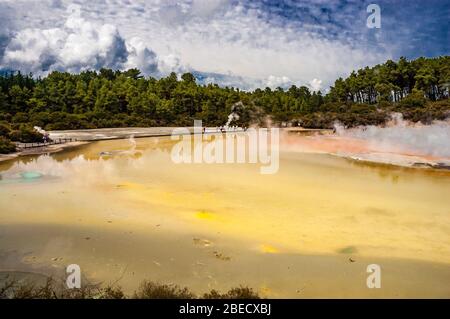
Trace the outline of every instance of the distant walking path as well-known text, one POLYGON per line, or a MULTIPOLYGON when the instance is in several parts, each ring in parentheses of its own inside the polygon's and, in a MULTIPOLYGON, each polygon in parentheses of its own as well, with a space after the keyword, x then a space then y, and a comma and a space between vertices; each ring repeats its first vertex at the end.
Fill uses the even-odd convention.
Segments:
POLYGON ((74 138, 55 138, 55 139, 45 142, 23 143, 19 142, 15 142, 16 145, 18 149, 22 150, 26 149, 42 147, 46 147, 52 145, 62 144, 70 142, 74 142, 78 141, 74 138))
MULTIPOLYGON (((129 138, 132 134, 135 138, 144 137, 151 137, 170 136, 176 127, 152 127, 144 128, 132 127, 130 128, 111 128, 93 129, 71 130, 49 131, 50 138, 53 140, 61 138, 70 138, 75 139, 78 141, 96 141, 101 140, 122 139, 129 138)), ((189 131, 193 134, 193 128, 188 126, 189 131)))

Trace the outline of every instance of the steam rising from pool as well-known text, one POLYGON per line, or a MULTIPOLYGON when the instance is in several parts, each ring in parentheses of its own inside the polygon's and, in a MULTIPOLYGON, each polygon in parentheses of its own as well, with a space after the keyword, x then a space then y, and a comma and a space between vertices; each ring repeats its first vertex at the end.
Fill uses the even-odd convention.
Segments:
POLYGON ((349 129, 345 129, 340 123, 335 123, 336 134, 341 137, 353 138, 366 141, 373 147, 386 152, 397 151, 401 151, 417 155, 440 157, 450 157, 450 120, 444 121, 436 121, 429 125, 425 125, 418 123, 412 123, 404 120, 401 114, 397 113, 392 116, 392 120, 384 127, 374 126, 373 125, 349 129))
POLYGON ((130 149, 128 151, 129 153, 134 154, 136 151, 136 142, 134 136, 135 135, 130 135, 129 139, 128 140, 130 144, 130 149))
POLYGON ((237 110, 239 107, 244 108, 244 106, 242 102, 240 101, 236 103, 231 107, 231 112, 228 116, 228 118, 226 123, 223 127, 228 128, 230 124, 234 121, 240 120, 239 119, 240 117, 238 113, 237 114, 237 110))

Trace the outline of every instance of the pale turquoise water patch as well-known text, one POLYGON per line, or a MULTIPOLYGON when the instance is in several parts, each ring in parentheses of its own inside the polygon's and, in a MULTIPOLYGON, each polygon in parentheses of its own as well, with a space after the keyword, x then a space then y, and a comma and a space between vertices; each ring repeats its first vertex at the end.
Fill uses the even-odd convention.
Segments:
POLYGON ((17 183, 17 182, 21 183, 26 182, 32 182, 40 180, 45 176, 42 173, 34 171, 25 171, 27 172, 22 172, 18 174, 9 175, 0 175, 0 184, 17 183))
POLYGON ((40 174, 42 173, 31 171, 27 172, 23 172, 20 174, 22 179, 27 180, 33 180, 41 178, 44 175, 40 174))

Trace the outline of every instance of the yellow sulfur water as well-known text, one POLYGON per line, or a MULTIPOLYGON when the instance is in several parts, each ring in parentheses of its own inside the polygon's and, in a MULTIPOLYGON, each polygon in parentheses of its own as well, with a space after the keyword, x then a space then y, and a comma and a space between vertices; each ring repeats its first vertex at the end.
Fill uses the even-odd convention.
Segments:
POLYGON ((255 288, 263 296, 296 298, 313 297, 450 297, 450 172, 444 171, 403 168, 357 162, 324 154, 308 154, 290 151, 281 152, 279 171, 272 175, 260 175, 260 164, 176 164, 171 161, 170 152, 174 142, 167 138, 137 138, 136 149, 126 140, 101 141, 57 154, 22 158, 0 164, 0 272, 25 271, 63 276, 66 264, 79 264, 86 279, 92 282, 117 282, 131 293, 143 279, 187 286, 200 294, 211 289, 225 290, 242 284, 255 288), (373 263, 379 264, 382 270, 382 288, 370 289, 366 286, 367 266, 373 263))

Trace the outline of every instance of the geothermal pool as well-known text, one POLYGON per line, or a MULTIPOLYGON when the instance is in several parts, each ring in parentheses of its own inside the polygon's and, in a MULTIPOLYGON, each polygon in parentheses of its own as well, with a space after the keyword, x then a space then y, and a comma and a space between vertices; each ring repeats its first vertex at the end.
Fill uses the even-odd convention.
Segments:
POLYGON ((311 154, 282 149, 278 174, 260 175, 260 164, 174 164, 169 155, 174 142, 168 138, 141 138, 133 150, 127 140, 97 142, 55 154, 21 158, 0 164, 0 273, 5 274, 17 273, 63 277, 66 266, 74 263, 80 265, 84 280, 94 283, 116 283, 129 292, 134 291, 143 279, 186 286, 198 294, 213 289, 223 291, 241 285, 248 285, 266 297, 450 297, 450 172, 427 169, 416 169, 364 163, 324 154, 311 154), (366 266, 373 263, 380 264, 382 271, 382 288, 369 290, 366 285, 366 266))

